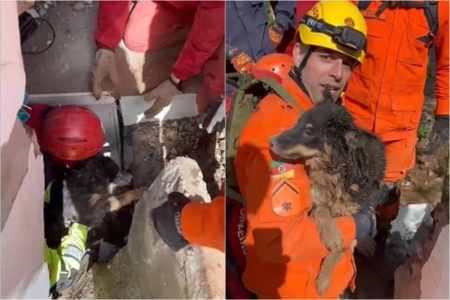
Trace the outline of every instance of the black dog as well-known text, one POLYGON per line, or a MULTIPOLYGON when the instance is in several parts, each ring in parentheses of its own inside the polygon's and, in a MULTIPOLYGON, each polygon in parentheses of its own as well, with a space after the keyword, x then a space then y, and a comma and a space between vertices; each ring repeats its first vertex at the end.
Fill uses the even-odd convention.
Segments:
POLYGON ((130 204, 141 197, 143 190, 139 189, 129 190, 120 194, 120 189, 131 185, 132 178, 130 174, 120 171, 118 166, 111 158, 98 155, 80 163, 69 171, 66 177, 67 189, 70 194, 64 197, 64 214, 66 218, 74 218, 74 221, 87 223, 92 227, 100 225, 104 217, 107 213, 115 211, 126 205, 130 204))
POLYGON ((341 236, 333 217, 354 215, 357 211, 371 209, 376 203, 375 195, 382 185, 386 162, 384 145, 376 136, 357 127, 348 111, 343 107, 333 103, 329 94, 325 93, 325 100, 303 114, 295 126, 291 129, 271 139, 270 144, 271 150, 278 155, 289 160, 303 160, 311 183, 311 193, 313 205, 312 215, 316 220, 321 236, 322 243, 332 252, 323 262, 319 276, 316 281, 318 293, 323 293, 327 290, 334 265, 342 258, 343 253, 341 236))
POLYGON ((78 163, 70 169, 51 163, 51 158, 46 155, 46 180, 51 183, 47 200, 44 207, 45 235, 47 245, 51 248, 58 248, 62 237, 67 234, 67 226, 70 221, 88 225, 92 228, 89 232, 88 244, 92 244, 102 238, 111 243, 123 246, 131 221, 133 207, 128 205, 141 197, 143 190, 139 189, 132 189, 132 178, 131 174, 119 170, 118 165, 110 158, 98 155, 78 163))

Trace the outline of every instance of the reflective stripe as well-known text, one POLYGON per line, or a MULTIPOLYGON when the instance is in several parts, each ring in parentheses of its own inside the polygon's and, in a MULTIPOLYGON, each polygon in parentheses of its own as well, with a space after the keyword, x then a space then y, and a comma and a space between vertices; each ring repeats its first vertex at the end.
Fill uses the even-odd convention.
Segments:
POLYGON ((81 260, 84 254, 84 251, 73 245, 69 245, 65 250, 64 248, 64 253, 62 254, 62 258, 65 264, 68 264, 70 267, 78 270, 79 269, 81 260))
POLYGON ((51 189, 54 182, 53 181, 49 183, 45 191, 44 196, 44 203, 46 204, 50 204, 51 202, 51 189))

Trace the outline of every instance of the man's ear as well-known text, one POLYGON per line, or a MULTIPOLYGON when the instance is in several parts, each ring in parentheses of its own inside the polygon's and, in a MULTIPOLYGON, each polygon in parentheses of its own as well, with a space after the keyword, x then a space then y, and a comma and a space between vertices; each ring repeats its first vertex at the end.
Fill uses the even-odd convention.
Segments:
POLYGON ((296 42, 294 47, 293 49, 292 58, 293 56, 294 65, 297 67, 299 67, 303 56, 302 54, 302 50, 301 45, 299 42, 296 42))

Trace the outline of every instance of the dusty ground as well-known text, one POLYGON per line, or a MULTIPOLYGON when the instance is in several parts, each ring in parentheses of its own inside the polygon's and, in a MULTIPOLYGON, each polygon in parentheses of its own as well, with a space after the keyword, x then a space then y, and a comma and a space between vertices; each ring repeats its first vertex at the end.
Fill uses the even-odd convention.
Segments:
MULTIPOLYGON (((29 93, 34 94, 85 92, 89 91, 91 71, 94 61, 95 45, 93 37, 97 12, 97 3, 91 1, 82 3, 76 6, 77 2, 73 1, 38 1, 34 8, 40 13, 41 17, 47 20, 55 30, 56 37, 54 42, 48 50, 39 54, 24 54, 24 61, 27 80, 27 89, 29 93)), ((40 47, 51 40, 51 31, 48 25, 42 25, 41 29, 26 42, 23 49, 30 51, 35 47, 40 47)))

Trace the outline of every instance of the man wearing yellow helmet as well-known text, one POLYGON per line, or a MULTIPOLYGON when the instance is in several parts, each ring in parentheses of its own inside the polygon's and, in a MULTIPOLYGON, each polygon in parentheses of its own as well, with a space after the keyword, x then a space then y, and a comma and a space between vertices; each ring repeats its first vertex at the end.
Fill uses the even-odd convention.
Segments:
POLYGON ((269 139, 287 129, 294 126, 302 112, 308 110, 323 99, 323 92, 328 86, 335 101, 338 99, 345 88, 353 71, 364 59, 366 43, 366 27, 364 18, 355 5, 345 1, 324 1, 316 4, 305 16, 300 23, 296 43, 293 52, 293 69, 281 80, 281 86, 296 100, 299 107, 290 104, 274 93, 269 94, 262 100, 244 128, 240 137, 235 162, 236 174, 241 194, 246 201, 247 232, 246 237, 247 257, 246 266, 242 278, 245 287, 260 298, 336 298, 349 286, 353 288, 355 271, 351 246, 355 240, 367 236, 373 226, 371 214, 364 212, 354 216, 335 218, 341 233, 345 252, 342 260, 336 265, 327 290, 321 294, 317 291, 315 283, 322 260, 329 252, 322 243, 314 220, 307 215, 312 206, 309 187, 309 181, 304 165, 300 163, 291 164, 269 151, 269 139))

